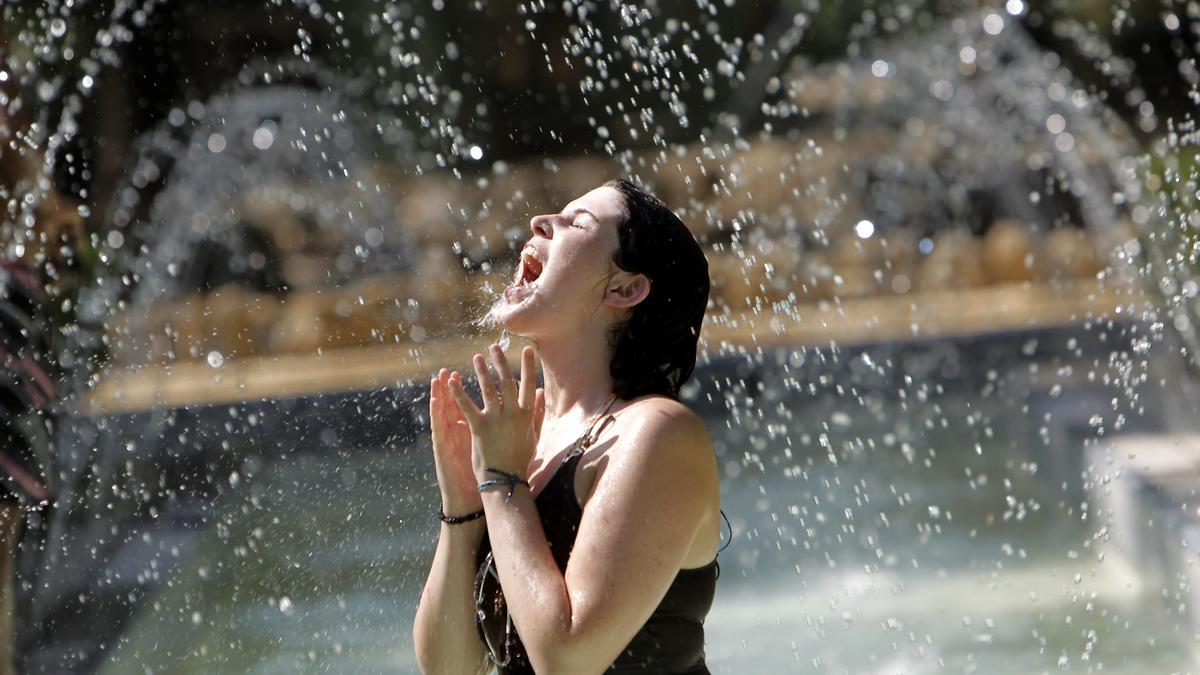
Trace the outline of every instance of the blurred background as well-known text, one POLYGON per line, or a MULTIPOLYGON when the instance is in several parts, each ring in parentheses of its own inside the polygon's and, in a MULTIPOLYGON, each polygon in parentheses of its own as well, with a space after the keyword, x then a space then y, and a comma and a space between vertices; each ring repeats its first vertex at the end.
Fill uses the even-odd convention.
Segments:
POLYGON ((611 177, 633 176, 675 207, 706 249, 713 285, 696 374, 683 393, 713 434, 732 531, 705 637, 713 673, 1176 672, 1199 667, 1200 596, 1194 550, 1200 546, 1199 219, 1196 161, 1200 4, 1178 0, 703 0, 511 2, 488 0, 7 0, 0 5, 0 361, 0 481, 4 484, 0 655, 23 673, 142 673, 415 672, 410 621, 436 543, 438 498, 425 419, 428 376, 497 338, 475 321, 512 276, 531 215, 552 212, 611 177))

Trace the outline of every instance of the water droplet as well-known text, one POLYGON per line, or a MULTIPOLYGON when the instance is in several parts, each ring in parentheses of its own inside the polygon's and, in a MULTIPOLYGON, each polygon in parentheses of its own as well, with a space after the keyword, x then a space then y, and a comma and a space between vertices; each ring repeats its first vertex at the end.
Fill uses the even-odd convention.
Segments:
POLYGON ((984 19, 983 24, 984 30, 990 35, 997 35, 1003 31, 1005 22, 1001 15, 994 13, 989 13, 984 19))
POLYGON ((213 368, 218 368, 222 366, 224 361, 223 355, 218 351, 213 351, 209 352, 206 358, 207 363, 213 368))
POLYGON ((274 144, 275 136, 271 129, 264 127, 260 127, 253 132, 252 139, 252 143, 258 150, 267 150, 274 144))

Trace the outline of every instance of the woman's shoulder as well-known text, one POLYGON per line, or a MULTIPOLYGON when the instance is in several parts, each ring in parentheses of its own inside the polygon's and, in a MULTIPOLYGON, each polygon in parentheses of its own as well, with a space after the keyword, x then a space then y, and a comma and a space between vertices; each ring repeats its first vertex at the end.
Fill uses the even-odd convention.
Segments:
POLYGON ((707 428, 701 417, 683 402, 660 394, 649 394, 631 400, 621 412, 634 425, 641 430, 659 433, 669 432, 673 435, 683 434, 708 438, 707 428))
POLYGON ((661 507, 664 501, 675 503, 680 513, 689 511, 714 517, 719 497, 719 481, 716 457, 710 436, 702 418, 684 403, 664 396, 645 396, 631 401, 616 417, 628 414, 625 423, 619 424, 617 441, 607 451, 610 461, 604 473, 614 472, 619 483, 626 483, 630 493, 653 494, 652 500, 661 507))
POLYGON ((693 422, 702 422, 701 417, 687 405, 680 400, 661 394, 647 394, 628 400, 624 410, 631 415, 653 415, 670 419, 679 418, 686 419, 693 422))
MULTIPOLYGON (((657 459, 669 458, 694 460, 711 458, 713 453, 711 440, 706 426, 701 417, 685 404, 677 400, 662 395, 647 395, 630 401, 616 418, 626 417, 621 429, 630 432, 618 445, 622 447, 622 452, 634 455, 651 454, 657 459)), ((688 464, 696 464, 690 460, 688 464)))

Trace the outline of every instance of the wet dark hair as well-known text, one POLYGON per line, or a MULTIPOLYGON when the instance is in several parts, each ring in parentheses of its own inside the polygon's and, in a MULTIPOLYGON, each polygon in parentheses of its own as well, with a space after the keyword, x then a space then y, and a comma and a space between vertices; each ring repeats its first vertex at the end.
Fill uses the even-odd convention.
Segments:
POLYGON ((692 374, 696 360, 699 335, 710 292, 708 262, 698 242, 680 218, 658 198, 628 180, 616 179, 604 183, 622 194, 626 216, 618 227, 619 245, 612 262, 622 271, 644 274, 650 281, 650 291, 645 299, 633 307, 627 319, 617 323, 611 329, 610 342, 615 348, 610 367, 615 396, 626 400, 649 394, 661 394, 677 400, 682 386, 692 374))

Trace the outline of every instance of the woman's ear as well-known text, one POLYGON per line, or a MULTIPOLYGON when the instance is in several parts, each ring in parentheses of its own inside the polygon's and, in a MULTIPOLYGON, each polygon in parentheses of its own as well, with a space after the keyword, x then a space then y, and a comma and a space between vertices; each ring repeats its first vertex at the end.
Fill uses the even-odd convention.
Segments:
POLYGON ((604 302, 608 306, 620 309, 633 307, 645 299, 650 292, 651 282, 644 274, 634 274, 621 272, 608 281, 604 302))

